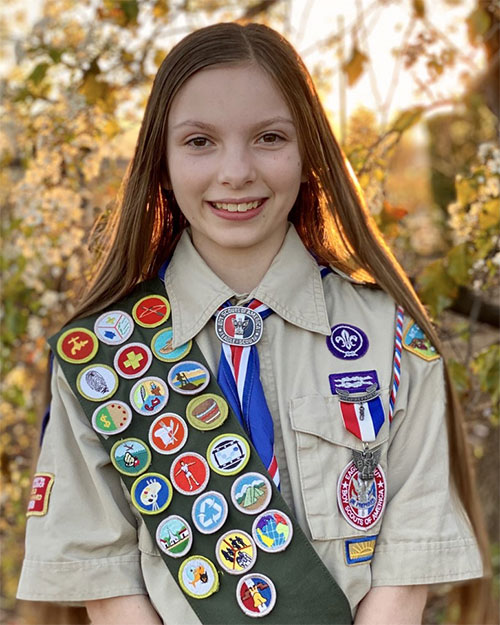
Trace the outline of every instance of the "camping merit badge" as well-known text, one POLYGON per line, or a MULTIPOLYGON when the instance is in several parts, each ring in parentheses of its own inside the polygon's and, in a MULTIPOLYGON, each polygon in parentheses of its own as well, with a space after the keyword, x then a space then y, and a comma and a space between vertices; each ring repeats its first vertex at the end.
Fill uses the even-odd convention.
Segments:
POLYGON ((259 313, 249 308, 240 306, 230 306, 220 310, 216 316, 215 329, 217 336, 221 342, 229 345, 242 346, 250 346, 255 344, 260 340, 263 330, 263 323, 262 318, 259 313))
POLYGON ((339 508, 346 521, 356 529, 364 531, 374 526, 381 517, 386 504, 386 480, 382 469, 378 464, 380 457, 380 450, 371 451, 367 450, 361 451, 353 450, 353 460, 349 463, 340 476, 337 488, 337 497, 339 508))

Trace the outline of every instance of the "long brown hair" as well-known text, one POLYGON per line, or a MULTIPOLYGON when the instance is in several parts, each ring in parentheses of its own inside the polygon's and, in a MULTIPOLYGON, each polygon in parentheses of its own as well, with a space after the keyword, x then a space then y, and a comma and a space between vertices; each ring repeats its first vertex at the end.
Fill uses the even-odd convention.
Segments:
MULTIPOLYGON (((295 122, 306 177, 289 218, 294 224, 306 247, 321 260, 350 273, 356 271, 374 285, 388 293, 421 327, 440 352, 441 348, 436 332, 402 268, 384 242, 362 198, 358 185, 334 136, 307 69, 293 47, 276 31, 259 24, 220 23, 199 30, 187 36, 171 50, 158 70, 147 105, 132 161, 127 172, 117 206, 100 241, 99 260, 92 281, 73 318, 90 314, 106 307, 131 291, 138 282, 155 275, 164 259, 170 255, 187 223, 171 191, 165 191, 161 184, 169 178, 166 155, 168 114, 174 97, 188 79, 202 69, 219 65, 255 63, 270 76, 285 98, 295 122)), ((452 477, 479 540, 486 569, 488 569, 487 541, 474 489, 462 415, 447 372, 446 379, 448 398, 448 429, 452 477)), ((488 602, 477 581, 472 598, 462 587, 462 596, 467 597, 462 615, 463 622, 487 622, 483 609, 488 602)))

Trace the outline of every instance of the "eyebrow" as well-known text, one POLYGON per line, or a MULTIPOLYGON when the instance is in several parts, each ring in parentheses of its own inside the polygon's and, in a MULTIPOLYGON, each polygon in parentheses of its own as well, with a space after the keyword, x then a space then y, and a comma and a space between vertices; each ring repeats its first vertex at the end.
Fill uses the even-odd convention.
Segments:
MULTIPOLYGON (((173 127, 173 130, 177 129, 184 126, 189 126, 199 128, 203 130, 213 131, 217 129, 214 125, 196 120, 192 120, 188 119, 181 122, 177 124, 173 127)), ((272 125, 276 123, 286 123, 294 126, 294 123, 292 119, 280 116, 278 116, 259 122, 254 125, 254 129, 265 127, 272 125)))

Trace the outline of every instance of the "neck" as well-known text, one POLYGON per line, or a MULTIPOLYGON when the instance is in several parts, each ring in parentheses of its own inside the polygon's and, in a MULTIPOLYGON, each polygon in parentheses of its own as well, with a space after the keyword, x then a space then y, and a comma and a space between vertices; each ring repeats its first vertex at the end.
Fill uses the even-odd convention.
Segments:
POLYGON ((261 244, 250 247, 227 248, 214 245, 212 241, 198 237, 193 232, 192 237, 194 245, 200 255, 215 274, 237 294, 249 293, 257 287, 268 270, 274 258, 280 249, 286 234, 286 228, 285 231, 261 244))

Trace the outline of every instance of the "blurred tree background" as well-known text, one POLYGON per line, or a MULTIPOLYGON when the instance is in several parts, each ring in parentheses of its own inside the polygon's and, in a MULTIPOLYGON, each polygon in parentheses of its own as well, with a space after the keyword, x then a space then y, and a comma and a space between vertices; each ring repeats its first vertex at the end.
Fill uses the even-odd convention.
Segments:
MULTIPOLYGON (((328 36, 301 47, 310 13, 327 0, 294 0, 293 9, 299 20, 292 20, 291 0, 90 0, 86 3, 63 0, 38 0, 39 16, 33 21, 24 2, 5 0, 1 24, 5 72, 1 84, 3 122, 0 132, 1 261, 3 294, 0 393, 2 588, 1 622, 13 624, 56 622, 42 618, 41 612, 17 605, 14 597, 23 553, 24 514, 38 442, 39 418, 47 354, 46 340, 72 312, 73 302, 88 274, 92 252, 92 235, 109 213, 133 149, 144 105, 156 70, 170 47, 188 32, 210 23, 229 20, 264 22, 286 35, 304 56, 328 109, 333 110, 332 122, 368 199, 371 210, 430 311, 446 344, 455 381, 466 411, 468 433, 474 450, 478 480, 492 543, 492 560, 498 572, 498 478, 499 368, 500 154, 498 139, 500 7, 498 0, 435 0, 441 11, 459 10, 468 33, 465 46, 455 41, 456 27, 443 30, 434 22, 428 0, 354 0, 355 20, 339 14, 328 36), (406 21, 396 24, 390 40, 394 64, 382 76, 376 68, 377 43, 372 37, 374 18, 383 19, 394 6, 404 9, 406 21), (371 107, 347 111, 346 100, 360 80, 368 78, 372 87, 371 107), (394 106, 402 76, 412 76, 418 105, 394 106), (447 89, 445 78, 458 70, 459 91, 447 89)), ((425 619, 427 623, 457 622, 459 615, 446 587, 434 588, 425 619)), ((57 622, 70 622, 66 614, 57 622)))

